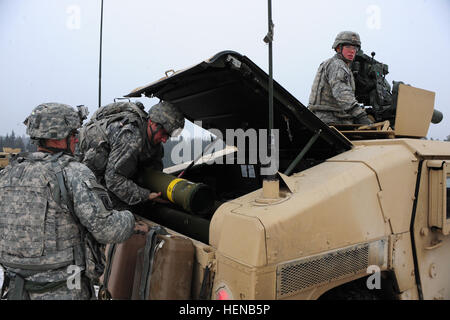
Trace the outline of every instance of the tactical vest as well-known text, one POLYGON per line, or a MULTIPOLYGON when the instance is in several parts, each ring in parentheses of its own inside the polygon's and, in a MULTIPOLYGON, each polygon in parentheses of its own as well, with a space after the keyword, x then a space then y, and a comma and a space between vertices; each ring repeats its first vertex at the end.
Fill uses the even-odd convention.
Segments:
POLYGON ((0 174, 0 262, 8 267, 27 270, 47 270, 60 268, 74 263, 78 265, 84 264, 83 258, 80 251, 81 235, 68 206, 61 198, 60 186, 53 167, 64 168, 72 159, 68 157, 58 157, 62 154, 57 155, 37 156, 33 154, 22 153, 0 174))
POLYGON ((107 128, 112 122, 120 121, 124 124, 132 123, 136 125, 140 131, 145 132, 147 120, 147 113, 135 104, 128 102, 115 102, 100 108, 95 112, 88 123, 80 129, 79 142, 79 147, 82 154, 82 160, 94 173, 97 177, 102 177, 105 172, 107 161, 110 151, 110 144, 107 133, 107 128))

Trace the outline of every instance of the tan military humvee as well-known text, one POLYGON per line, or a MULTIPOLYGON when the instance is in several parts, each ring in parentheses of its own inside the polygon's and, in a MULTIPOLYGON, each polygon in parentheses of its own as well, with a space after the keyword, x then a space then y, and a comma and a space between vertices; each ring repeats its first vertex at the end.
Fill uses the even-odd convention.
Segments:
MULTIPOLYGON (((265 146, 264 136, 258 136, 258 143, 246 139, 238 148, 246 148, 245 163, 237 163, 239 150, 219 157, 223 162, 206 163, 207 159, 187 171, 184 177, 189 180, 208 184, 214 190, 216 205, 208 215, 199 217, 162 205, 139 209, 138 213, 147 221, 165 226, 172 233, 181 234, 193 240, 196 250, 191 299, 198 299, 202 294, 211 299, 450 299, 450 143, 425 140, 434 107, 434 92, 403 85, 399 89, 395 124, 382 123, 366 127, 328 127, 282 87, 274 81, 274 126, 278 131, 278 165, 279 191, 274 199, 263 198, 263 177, 260 173, 265 159, 252 160, 249 154, 258 146, 265 146), (306 153, 291 172, 285 172, 302 150, 306 153), (316 134, 317 139, 310 148, 303 149, 316 134), (225 163, 227 159, 235 160, 233 164, 225 163)), ((190 121, 202 121, 202 127, 226 134, 226 129, 256 130, 267 129, 267 75, 248 58, 235 52, 220 53, 208 60, 132 92, 127 97, 154 96, 177 104, 190 121)), ((167 168, 166 172, 176 174, 182 170, 167 168)))
POLYGON ((16 154, 21 152, 21 149, 19 148, 12 148, 4 147, 3 150, 3 152, 0 152, 0 170, 6 167, 9 163, 9 159, 16 154))
POLYGON ((8 156, 7 158, 8 154, 4 152, 0 152, 0 170, 6 167, 9 163, 9 159, 8 156))

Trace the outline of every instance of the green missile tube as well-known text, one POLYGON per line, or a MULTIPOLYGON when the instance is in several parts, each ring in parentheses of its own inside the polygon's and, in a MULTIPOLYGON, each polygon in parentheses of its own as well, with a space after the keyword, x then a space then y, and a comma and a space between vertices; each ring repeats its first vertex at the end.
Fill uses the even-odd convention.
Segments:
POLYGON ((175 204, 180 206, 187 212, 198 215, 203 215, 210 212, 214 204, 214 196, 211 188, 205 184, 201 183, 196 183, 161 172, 148 168, 144 168, 143 178, 144 186, 153 192, 161 192, 161 197, 175 204))

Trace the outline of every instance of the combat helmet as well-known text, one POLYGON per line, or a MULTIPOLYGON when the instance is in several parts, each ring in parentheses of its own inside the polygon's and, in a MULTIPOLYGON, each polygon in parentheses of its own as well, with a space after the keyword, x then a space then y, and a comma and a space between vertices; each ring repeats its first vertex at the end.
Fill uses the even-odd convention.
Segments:
POLYGON ((165 101, 160 101, 159 103, 151 107, 148 113, 148 118, 153 122, 161 125, 167 132, 172 138, 180 134, 184 126, 185 120, 183 115, 177 107, 170 103, 165 101))
POLYGON ((361 47, 361 42, 359 34, 355 32, 351 31, 345 31, 341 32, 337 35, 333 44, 332 49, 336 50, 336 48, 340 45, 348 44, 356 46, 357 46, 359 50, 361 47))
POLYGON ((82 116, 80 106, 78 112, 68 105, 57 103, 43 103, 36 107, 29 116, 25 119, 24 123, 27 127, 27 133, 33 140, 46 139, 53 139, 58 140, 66 138, 73 132, 80 128, 84 114, 82 116))

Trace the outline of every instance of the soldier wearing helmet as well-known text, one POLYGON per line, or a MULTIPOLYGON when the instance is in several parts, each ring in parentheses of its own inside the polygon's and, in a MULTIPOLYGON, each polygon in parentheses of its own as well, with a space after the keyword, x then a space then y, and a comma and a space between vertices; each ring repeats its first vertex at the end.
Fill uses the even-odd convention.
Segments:
POLYGON ((178 135, 184 127, 184 117, 177 107, 168 102, 162 101, 155 105, 146 113, 142 104, 129 102, 115 102, 100 108, 95 112, 91 119, 82 129, 80 135, 80 150, 82 154, 82 160, 96 175, 99 182, 107 187, 115 208, 125 208, 149 200, 164 202, 160 197, 161 193, 152 191, 142 187, 138 183, 140 170, 145 167, 151 167, 157 170, 163 170, 162 160, 164 152, 163 145, 169 137, 178 135))
POLYGON ((174 137, 180 134, 184 126, 184 118, 180 112, 176 107, 169 103, 162 100, 161 102, 153 106, 150 110, 148 114, 148 136, 152 144, 156 144, 160 142, 166 142, 169 136, 174 137), (156 129, 156 131, 152 130, 156 129))
POLYGON ((318 70, 313 83, 309 100, 308 108, 318 117, 324 122, 329 125, 336 124, 371 124, 372 122, 368 117, 362 105, 359 104, 355 97, 355 82, 350 66, 357 52, 361 47, 360 37, 357 32, 347 31, 343 31, 337 35, 331 48, 337 52, 333 57, 321 63, 318 70))
POLYGON ((97 182, 93 173, 84 165, 76 161, 73 156, 77 139, 77 131, 80 127, 86 110, 80 107, 78 112, 68 105, 57 103, 44 103, 35 108, 25 122, 28 134, 38 145, 38 152, 18 154, 0 174, 0 266, 6 270, 8 281, 8 299, 30 299, 34 300, 53 299, 89 299, 93 296, 92 283, 98 281, 104 267, 99 244, 118 243, 126 240, 132 235, 134 230, 145 230, 146 228, 137 224, 131 212, 113 210, 106 189, 97 182), (74 277, 74 272, 80 272, 74 277))

